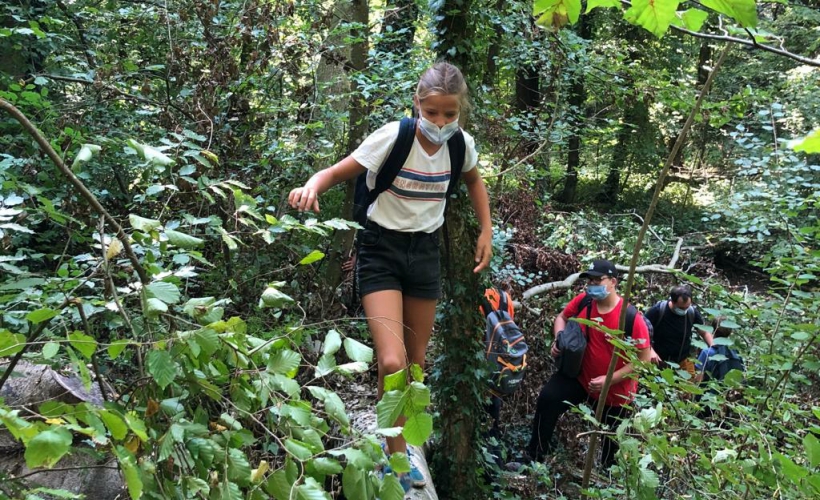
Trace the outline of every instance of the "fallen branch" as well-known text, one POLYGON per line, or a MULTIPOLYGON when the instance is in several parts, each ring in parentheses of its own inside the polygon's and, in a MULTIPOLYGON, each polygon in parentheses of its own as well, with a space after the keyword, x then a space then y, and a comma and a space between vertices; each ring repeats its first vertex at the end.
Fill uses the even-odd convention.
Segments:
MULTIPOLYGON (((675 267, 679 258, 683 243, 683 238, 679 238, 669 264, 665 265, 661 264, 649 264, 637 267, 632 271, 639 274, 650 273, 672 274, 682 271, 675 267)), ((522 296, 522 300, 526 300, 532 297, 552 290, 567 289, 571 288, 580 277, 581 272, 570 275, 563 280, 551 282, 535 286, 523 292, 522 296)), ((616 270, 629 274, 630 266, 616 265, 616 270)))

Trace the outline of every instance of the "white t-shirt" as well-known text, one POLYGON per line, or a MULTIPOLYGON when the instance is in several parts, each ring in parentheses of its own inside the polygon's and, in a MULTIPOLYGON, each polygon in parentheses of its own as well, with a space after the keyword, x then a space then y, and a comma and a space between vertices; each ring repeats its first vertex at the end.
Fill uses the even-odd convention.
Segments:
MULTIPOLYGON (((376 200, 368 209, 368 218, 387 229, 406 232, 433 232, 444 223, 445 198, 451 172, 448 143, 443 144, 435 154, 429 156, 419 142, 418 138, 414 136, 414 141, 407 159, 390 187, 378 196, 376 200)), ((400 122, 396 121, 385 125, 367 137, 359 147, 352 153, 352 157, 367 169, 367 185, 371 190, 375 185, 377 173, 386 159, 398 137, 400 122)), ((466 172, 474 168, 477 162, 474 137, 463 131, 466 148, 462 172, 466 172)))

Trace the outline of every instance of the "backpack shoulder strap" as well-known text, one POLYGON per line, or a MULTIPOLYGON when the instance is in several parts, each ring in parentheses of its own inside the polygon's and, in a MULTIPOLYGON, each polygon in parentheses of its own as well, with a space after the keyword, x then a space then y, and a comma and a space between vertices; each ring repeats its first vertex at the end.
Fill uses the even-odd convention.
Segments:
POLYGON ((656 305, 659 309, 659 313, 657 322, 660 324, 668 307, 668 300, 661 300, 656 303, 656 305))
POLYGON ((494 287, 495 290, 499 297, 499 304, 498 308, 499 310, 507 312, 508 307, 507 294, 503 290, 498 287, 494 287))
POLYGON ((447 200, 454 193, 458 185, 461 174, 463 168, 466 155, 466 145, 463 133, 460 128, 447 142, 450 159, 451 172, 447 190, 447 200))
POLYGON ((492 305, 484 295, 482 295, 481 302, 481 306, 480 306, 485 317, 486 318, 490 313, 494 311, 494 309, 492 305))
POLYGON ((388 156, 377 174, 374 188, 368 192, 368 201, 366 206, 371 205, 379 195, 390 187, 404 164, 414 143, 416 123, 416 118, 405 117, 401 121, 397 138, 388 156))
POLYGON ((634 323, 637 317, 638 313, 637 308, 631 304, 627 304, 627 310, 624 329, 624 334, 625 338, 632 338, 634 323))

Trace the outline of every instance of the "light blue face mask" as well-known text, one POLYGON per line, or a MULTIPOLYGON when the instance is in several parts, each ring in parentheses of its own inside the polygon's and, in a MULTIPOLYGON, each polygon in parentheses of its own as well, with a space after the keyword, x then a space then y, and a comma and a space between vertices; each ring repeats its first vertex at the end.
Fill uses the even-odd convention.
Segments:
POLYGON ((442 127, 439 127, 422 116, 420 122, 419 126, 423 135, 434 144, 438 145, 442 145, 456 133, 459 129, 458 116, 451 122, 446 124, 442 127))
POLYGON ((684 316, 687 314, 688 308, 684 309, 680 309, 676 307, 672 307, 673 312, 679 316, 684 316))
POLYGON ((599 301, 605 299, 610 293, 607 289, 606 285, 586 285, 586 293, 593 299, 599 301))

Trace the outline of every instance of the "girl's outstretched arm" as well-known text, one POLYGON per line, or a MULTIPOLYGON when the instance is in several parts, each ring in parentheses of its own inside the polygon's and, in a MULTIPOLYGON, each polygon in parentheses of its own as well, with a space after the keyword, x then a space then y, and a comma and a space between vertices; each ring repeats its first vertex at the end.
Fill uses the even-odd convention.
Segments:
POLYGON ((319 209, 318 199, 319 195, 323 193, 335 185, 353 178, 366 171, 365 167, 358 163, 352 156, 348 156, 336 164, 318 172, 311 177, 303 187, 293 189, 289 194, 288 201, 292 207, 302 211, 310 209, 318 213, 319 209))
POLYGON ((474 269, 475 273, 479 272, 488 266, 492 255, 492 223, 490 214, 489 199, 485 185, 476 167, 464 173, 463 177, 467 186, 472 205, 481 226, 481 230, 476 246, 475 261, 477 265, 474 269))

